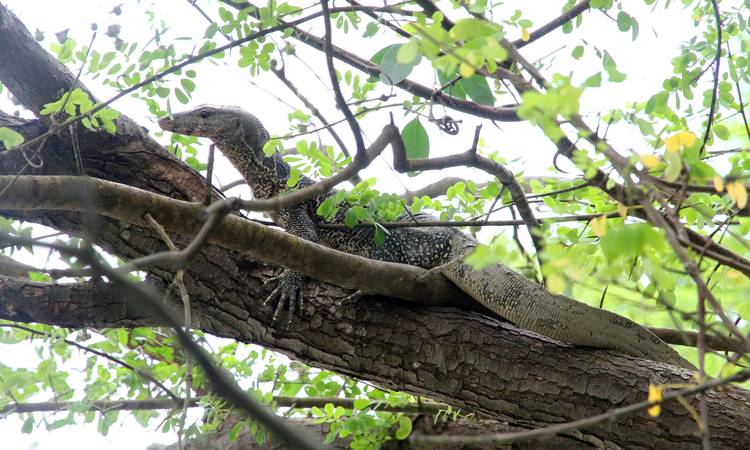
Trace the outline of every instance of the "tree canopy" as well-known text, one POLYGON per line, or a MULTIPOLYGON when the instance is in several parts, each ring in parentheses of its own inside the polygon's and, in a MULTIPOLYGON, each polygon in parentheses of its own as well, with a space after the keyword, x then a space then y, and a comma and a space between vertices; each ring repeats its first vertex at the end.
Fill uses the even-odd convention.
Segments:
POLYGON ((748 184, 750 145, 747 105, 750 82, 750 5, 745 1, 599 0, 536 2, 434 1, 304 3, 193 0, 173 5, 111 2, 105 14, 78 12, 91 26, 31 29, 20 3, 0 3, 0 323, 0 419, 15 419, 17 433, 33 433, 96 421, 100 434, 121 423, 166 432, 176 448, 262 448, 278 443, 294 448, 473 448, 477 446, 706 448, 750 446, 747 289, 750 273, 748 184), (697 366, 696 372, 609 352, 570 346, 527 332, 488 314, 439 274, 412 266, 368 260, 303 241, 278 229, 262 213, 311 195, 295 185, 303 174, 318 180, 314 192, 339 189, 313 213, 327 219, 347 207, 343 227, 370 227, 378 244, 395 228, 423 224, 398 219, 423 213, 435 216, 429 225, 460 227, 483 242, 466 261, 478 268, 500 261, 554 292, 624 315, 646 326, 697 366), (254 201, 236 171, 202 139, 161 131, 154 120, 203 102, 238 105, 258 116, 272 135, 263 151, 281 153, 292 168, 290 196, 254 201), (272 322, 273 306, 263 304, 283 266, 310 275, 304 309, 290 324, 272 322), (15 359, 13 352, 37 351, 32 367, 15 359), (351 302, 353 289, 368 294, 351 302))

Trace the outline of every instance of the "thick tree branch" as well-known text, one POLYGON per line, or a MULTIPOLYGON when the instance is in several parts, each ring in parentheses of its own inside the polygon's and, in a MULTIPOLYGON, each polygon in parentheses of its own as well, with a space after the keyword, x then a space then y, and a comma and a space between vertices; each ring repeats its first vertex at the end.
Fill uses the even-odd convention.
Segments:
MULTIPOLYGON (((217 225, 209 240, 228 249, 244 252, 249 257, 298 270, 315 278, 342 286, 414 301, 418 303, 464 305, 475 303, 439 274, 429 274, 423 268, 372 260, 334 250, 239 217, 229 216, 217 225), (383 278, 392 280, 384 293, 383 278)), ((135 188, 86 177, 21 176, 6 192, 0 203, 0 209, 15 210, 58 210, 96 213, 144 227, 148 225, 144 216, 147 212, 168 231, 190 236, 196 235, 204 225, 201 220, 203 208, 200 204, 177 201, 135 188), (88 198, 87 202, 80 201, 83 192, 88 198)), ((0 186, 6 186, 14 177, 0 176, 0 186)))
POLYGON ((80 283, 44 283, 8 277, 0 276, 0 318, 20 322, 54 324, 58 326, 75 328, 90 327, 96 328, 115 327, 130 327, 156 325, 151 319, 134 307, 132 294, 114 289, 110 284, 98 279, 80 283))

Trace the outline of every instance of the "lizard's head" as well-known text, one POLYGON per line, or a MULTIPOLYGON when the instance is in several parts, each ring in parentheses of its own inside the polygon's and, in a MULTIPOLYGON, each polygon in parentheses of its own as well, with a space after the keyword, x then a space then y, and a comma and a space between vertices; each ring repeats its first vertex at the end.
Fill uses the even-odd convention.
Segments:
POLYGON ((262 150, 269 137, 267 132, 259 120, 253 115, 237 107, 225 106, 214 106, 204 105, 191 110, 178 113, 159 119, 158 124, 162 129, 180 134, 209 138, 215 143, 220 146, 239 148, 246 148, 257 154, 262 155, 262 150))

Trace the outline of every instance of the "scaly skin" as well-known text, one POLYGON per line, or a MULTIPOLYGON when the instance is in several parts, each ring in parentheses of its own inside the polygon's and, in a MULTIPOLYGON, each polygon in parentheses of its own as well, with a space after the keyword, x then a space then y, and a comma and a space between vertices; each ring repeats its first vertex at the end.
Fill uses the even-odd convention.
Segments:
MULTIPOLYGON (((695 368, 667 344, 637 323, 606 310, 594 308, 564 296, 550 293, 540 286, 499 263, 479 270, 458 262, 478 244, 473 238, 455 229, 439 227, 393 229, 381 246, 375 245, 371 228, 337 230, 316 227, 321 218, 314 213, 319 205, 332 194, 328 193, 296 206, 272 212, 272 219, 290 233, 341 251, 375 259, 419 266, 428 269, 437 267, 449 279, 478 302, 499 315, 521 327, 570 344, 616 350, 631 355, 690 368, 695 368)), ((266 158, 262 150, 270 136, 256 117, 237 107, 202 106, 158 121, 161 128, 177 133, 210 138, 242 175, 257 198, 269 198, 286 191, 291 169, 278 153, 266 158)), ((287 269, 280 277, 278 286, 267 300, 279 299, 274 317, 274 321, 288 302, 290 320, 295 310, 301 309, 301 291, 305 278, 301 273, 287 269)), ((303 188, 315 181, 303 176, 298 185, 303 188)), ((333 221, 343 221, 343 211, 333 221)))

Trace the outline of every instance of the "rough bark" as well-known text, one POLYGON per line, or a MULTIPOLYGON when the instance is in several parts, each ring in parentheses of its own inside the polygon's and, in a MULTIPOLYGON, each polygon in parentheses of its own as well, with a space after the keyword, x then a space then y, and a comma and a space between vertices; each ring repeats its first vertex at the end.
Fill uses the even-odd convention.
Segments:
MULTIPOLYGON (((340 307, 335 302, 346 294, 340 288, 313 282, 307 288, 308 310, 316 313, 286 329, 277 329, 270 324, 271 311, 258 302, 269 292, 260 284, 277 270, 251 261, 234 252, 209 244, 186 269, 186 279, 196 317, 195 326, 216 335, 259 344, 305 362, 389 387, 423 395, 523 428, 536 427, 580 418, 644 399, 649 382, 688 381, 689 373, 671 367, 604 352, 570 347, 521 330, 493 318, 452 308, 422 308, 385 299, 374 299, 340 307)), ((117 135, 80 130, 80 145, 87 174, 192 202, 202 197, 204 180, 151 139, 131 119, 121 117, 117 135)), ((0 4, 0 61, 15 61, 0 66, 0 80, 33 111, 56 98, 73 83, 71 74, 42 50, 19 21, 0 4), (29 77, 27 70, 45 76, 29 77)), ((687 411, 677 404, 667 405, 658 420, 641 414, 562 436, 572 446, 675 448, 699 448, 700 442, 696 427, 687 411)), ((53 301, 38 303, 41 296, 69 288, 24 283, 28 287, 17 292, 13 318, 67 325, 122 326, 143 321, 121 293, 102 285, 96 295, 77 299, 82 303, 64 310, 64 319, 53 301), (87 306, 104 302, 116 315, 99 316, 87 306)), ((160 239, 150 230, 111 219, 75 213, 19 213, 6 210, 5 215, 36 221, 73 234, 85 235, 119 256, 131 258, 166 249, 160 239)), ((750 448, 750 402, 746 391, 734 388, 706 394, 714 447, 750 448)), ((65 137, 51 139, 42 151, 46 164, 33 175, 70 174, 73 158, 65 137)), ((24 161, 16 151, 0 159, 0 174, 15 174, 24 161)), ((172 279, 169 271, 156 268, 148 273, 153 282, 164 283, 172 279)), ((176 238, 179 246, 189 238, 176 238)))

